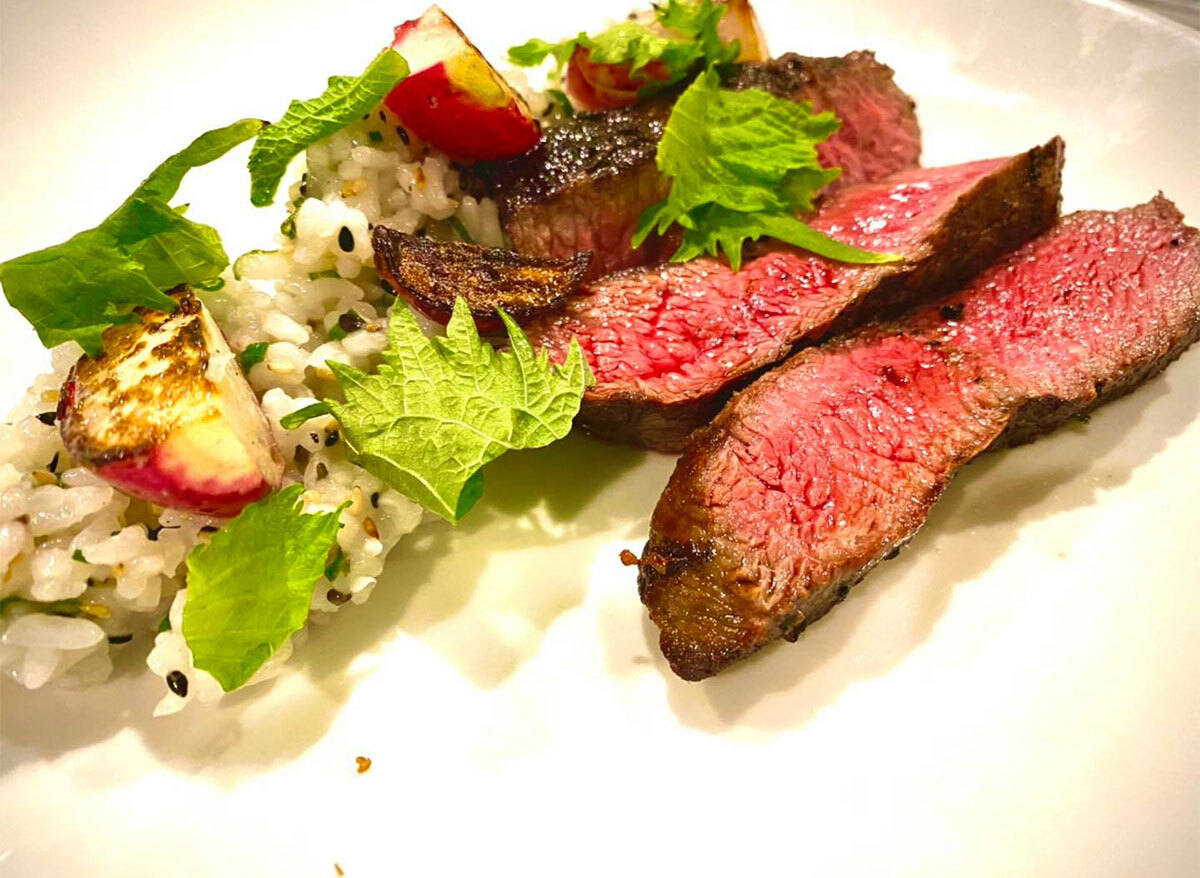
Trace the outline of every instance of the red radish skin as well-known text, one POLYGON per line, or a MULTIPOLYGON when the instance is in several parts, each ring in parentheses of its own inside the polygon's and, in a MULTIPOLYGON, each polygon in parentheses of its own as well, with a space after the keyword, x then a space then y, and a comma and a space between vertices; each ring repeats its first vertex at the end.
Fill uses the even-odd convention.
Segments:
POLYGON ((421 139, 459 160, 490 160, 521 154, 533 148, 542 138, 540 126, 518 94, 500 76, 449 17, 435 5, 418 18, 397 26, 392 47, 407 59, 412 73, 385 98, 385 104, 421 139))

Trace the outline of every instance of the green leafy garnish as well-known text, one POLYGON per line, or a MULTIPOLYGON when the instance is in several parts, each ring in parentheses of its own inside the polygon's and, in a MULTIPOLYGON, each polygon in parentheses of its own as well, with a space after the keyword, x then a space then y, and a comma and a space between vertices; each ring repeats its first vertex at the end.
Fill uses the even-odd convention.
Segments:
POLYGON ((172 209, 168 204, 189 169, 209 163, 256 134, 263 127, 259 120, 247 119, 205 133, 157 167, 120 207, 96 227, 80 233, 62 243, 0 263, 0 280, 9 303, 31 323, 46 348, 74 339, 92 356, 102 352, 101 334, 113 325, 138 321, 132 310, 138 306, 173 312, 176 303, 162 292, 184 283, 199 284, 214 279, 229 262, 215 229, 184 218, 182 209, 172 209))
POLYGON ((345 127, 379 105, 389 92, 408 75, 409 69, 404 58, 391 49, 384 49, 358 77, 338 76, 329 77, 327 90, 317 98, 305 101, 293 100, 279 121, 263 128, 252 149, 248 163, 251 179, 251 202, 258 207, 271 204, 290 160, 308 146, 345 127))
POLYGON ((255 365, 264 360, 269 346, 268 342, 256 342, 249 345, 239 354, 238 358, 239 364, 243 372, 248 372, 255 365))
POLYGON ((592 37, 582 32, 575 37, 555 44, 535 38, 508 50, 508 60, 518 66, 537 66, 552 56, 559 76, 577 48, 587 49, 591 63, 627 66, 630 78, 640 86, 639 94, 645 95, 677 83, 702 64, 709 65, 729 63, 737 58, 741 49, 737 42, 723 43, 717 32, 717 24, 728 8, 724 4, 709 0, 690 2, 670 0, 665 4, 654 7, 654 27, 638 21, 624 21, 592 37), (648 75, 644 68, 652 64, 657 65, 653 76, 648 75))
POLYGON ((527 337, 512 319, 500 311, 512 350, 499 352, 480 339, 466 302, 457 298, 445 337, 426 338, 409 309, 397 306, 391 313, 388 348, 383 355, 384 362, 373 375, 333 361, 328 363, 345 395, 345 401, 312 405, 280 421, 289 430, 308 418, 331 411, 337 419, 351 459, 381 480, 450 522, 457 522, 481 496, 483 487, 482 467, 508 450, 542 447, 568 434, 585 390, 593 380, 578 343, 573 340, 564 365, 551 366, 544 351, 536 355, 527 337))
POLYGON ((280 425, 283 429, 292 430, 311 419, 331 414, 332 410, 329 402, 315 402, 280 418, 280 425))
POLYGON ((325 562, 338 533, 341 508, 332 513, 302 514, 302 486, 294 485, 249 506, 214 535, 208 544, 195 548, 187 558, 188 599, 184 606, 182 632, 192 653, 195 666, 213 675, 227 693, 245 684, 265 661, 305 624, 314 587, 325 571, 325 562))
POLYGON ((840 174, 840 169, 826 169, 818 162, 816 146, 836 131, 841 123, 833 113, 814 113, 810 104, 793 102, 758 89, 722 90, 719 74, 710 67, 683 92, 672 110, 657 150, 657 167, 673 181, 667 198, 643 212, 631 243, 637 248, 653 230, 661 234, 675 223, 683 228, 683 241, 672 261, 682 261, 706 253, 724 252, 735 271, 740 268, 743 242, 768 235, 835 260, 859 263, 897 262, 898 255, 872 253, 840 243, 795 218, 796 213, 811 211, 816 193, 840 174))

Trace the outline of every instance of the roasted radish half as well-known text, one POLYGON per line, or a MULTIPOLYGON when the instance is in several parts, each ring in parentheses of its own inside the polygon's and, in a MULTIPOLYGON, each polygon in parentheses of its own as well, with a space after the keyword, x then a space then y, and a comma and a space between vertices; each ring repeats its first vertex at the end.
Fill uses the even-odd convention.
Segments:
POLYGON ((377 225, 372 237, 377 271, 390 287, 426 316, 443 324, 449 320, 456 297, 464 298, 481 333, 498 332, 503 328, 495 309, 501 308, 518 323, 524 323, 559 306, 579 285, 591 261, 591 252, 579 253, 567 260, 530 257, 505 249, 489 248, 410 235, 377 225))
MULTIPOLYGON (((631 105, 637 101, 640 90, 655 83, 668 81, 671 75, 660 61, 653 61, 632 74, 628 64, 607 64, 594 62, 587 48, 577 47, 569 62, 566 77, 566 88, 574 102, 583 109, 598 110, 631 105)), ((717 25, 718 35, 726 42, 738 41, 740 45, 739 62, 766 61, 770 59, 766 41, 752 6, 747 0, 726 0, 727 9, 717 25)), ((679 37, 677 33, 664 27, 656 20, 653 11, 640 12, 635 19, 661 35, 679 37)))
POLYGON ((426 142, 460 159, 495 159, 523 153, 541 140, 541 128, 523 100, 494 69, 457 26, 438 6, 432 6, 419 18, 396 27, 393 48, 407 60, 411 74, 385 98, 385 104, 400 117, 406 126, 426 142))
POLYGON ((230 516, 280 486, 284 463, 272 439, 268 422, 224 337, 201 302, 185 289, 171 294, 180 306, 171 314, 143 309, 140 323, 116 326, 103 333, 104 353, 96 358, 84 356, 72 369, 61 392, 58 417, 67 452, 122 491, 160 505, 216 516, 230 516))

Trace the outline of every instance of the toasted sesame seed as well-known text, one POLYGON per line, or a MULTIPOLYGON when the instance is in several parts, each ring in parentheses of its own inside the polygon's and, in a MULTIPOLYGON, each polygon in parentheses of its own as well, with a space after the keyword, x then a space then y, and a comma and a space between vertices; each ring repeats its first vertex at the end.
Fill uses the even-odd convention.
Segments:
POLYGON ((165 678, 168 688, 175 694, 181 698, 186 698, 188 691, 188 679, 184 673, 178 670, 172 670, 167 674, 165 678))

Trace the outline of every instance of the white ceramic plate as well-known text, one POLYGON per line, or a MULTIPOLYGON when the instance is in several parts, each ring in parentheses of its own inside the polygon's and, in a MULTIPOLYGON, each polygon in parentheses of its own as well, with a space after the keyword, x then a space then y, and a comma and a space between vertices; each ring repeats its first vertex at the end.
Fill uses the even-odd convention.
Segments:
MULTIPOLYGON (((458 530, 436 526, 401 544, 375 597, 308 642, 285 678, 211 708, 151 721, 161 684, 131 660, 106 687, 81 693, 0 689, 0 871, 13 876, 244 875, 335 876, 469 874, 737 874, 1182 876, 1200 874, 1200 606, 1195 549, 1200 479, 1200 351, 1194 351, 1131 397, 1039 444, 979 461, 954 483, 917 540, 793 646, 780 645, 707 683, 687 685, 668 674, 618 550, 639 547, 670 459, 573 438, 543 452, 510 455, 489 469, 487 497, 458 530), (368 774, 355 774, 356 755, 375 760, 368 774)), ((278 115, 288 98, 316 93, 329 73, 355 71, 418 6, 362 0, 208 0, 196 3, 4 1, 0 25, 0 258, 56 241, 99 220, 160 159, 197 132, 245 115, 278 115)), ((1200 43, 1192 32, 1114 4, 1061 0, 760 2, 772 49, 825 55, 871 46, 919 101, 930 165, 1019 151, 1059 133, 1068 141, 1065 208, 1129 206, 1162 189, 1200 221, 1200 43)), ((449 10, 493 58, 512 42, 594 26, 625 3, 446 2, 449 10)), ((279 212, 250 209, 238 161, 196 173, 186 192, 196 216, 218 221, 231 253, 265 240, 279 212)), ((5 406, 48 359, 24 324, 7 308, 0 317, 0 362, 5 406)))

